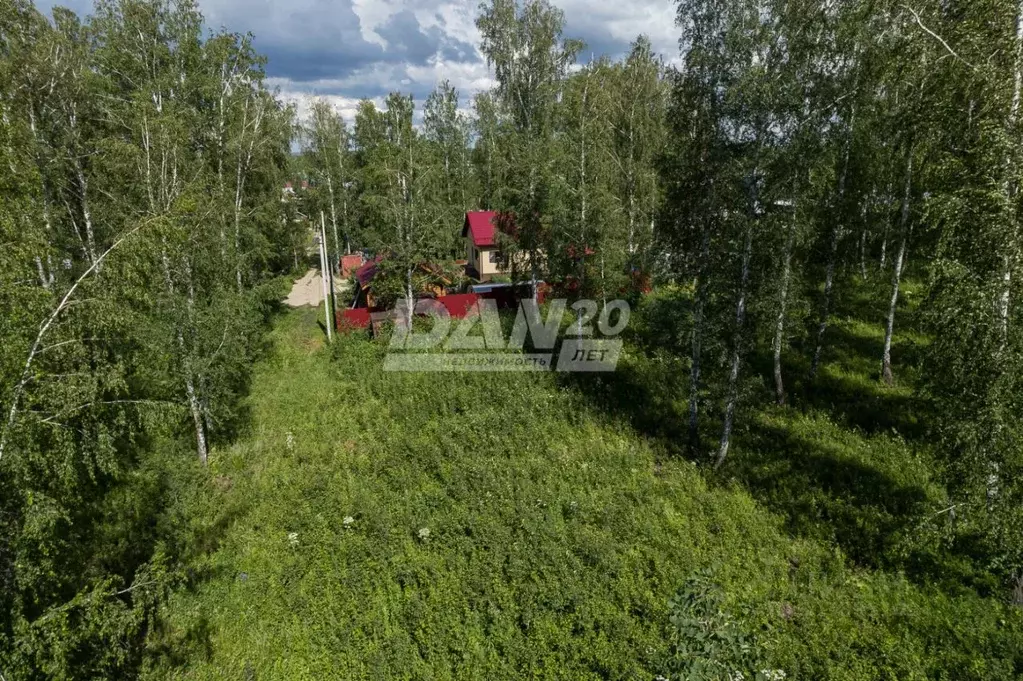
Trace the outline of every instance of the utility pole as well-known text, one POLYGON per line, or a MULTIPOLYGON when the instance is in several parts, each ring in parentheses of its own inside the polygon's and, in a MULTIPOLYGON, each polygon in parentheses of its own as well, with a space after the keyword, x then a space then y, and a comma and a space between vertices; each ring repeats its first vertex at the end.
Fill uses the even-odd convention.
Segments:
POLYGON ((331 309, 328 284, 326 245, 323 235, 323 231, 322 212, 321 214, 321 229, 319 234, 317 234, 316 239, 319 249, 321 269, 321 278, 323 291, 326 327, 327 331, 328 342, 332 342, 332 334, 331 309))
MULTIPOLYGON (((334 275, 333 270, 339 263, 329 261, 329 250, 325 248, 325 257, 327 260, 327 271, 329 296, 332 318, 332 322, 336 322, 335 316, 337 307, 336 302, 334 275)), ((321 235, 325 244, 327 243, 326 237, 324 216, 321 210, 321 235)))

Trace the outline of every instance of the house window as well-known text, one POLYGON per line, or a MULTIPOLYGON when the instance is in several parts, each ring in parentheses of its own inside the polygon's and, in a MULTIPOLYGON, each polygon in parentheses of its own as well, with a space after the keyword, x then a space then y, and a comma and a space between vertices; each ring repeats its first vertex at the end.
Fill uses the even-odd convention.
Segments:
POLYGON ((499 265, 503 264, 503 258, 501 252, 497 250, 494 250, 489 252, 489 259, 490 263, 499 265))

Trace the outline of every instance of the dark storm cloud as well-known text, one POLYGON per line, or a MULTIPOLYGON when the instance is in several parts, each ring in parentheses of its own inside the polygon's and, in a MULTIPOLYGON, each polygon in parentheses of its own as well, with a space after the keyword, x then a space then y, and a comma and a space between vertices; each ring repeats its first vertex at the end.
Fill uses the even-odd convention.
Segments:
POLYGON ((283 44, 269 44, 257 38, 255 47, 268 58, 266 70, 269 76, 290 79, 296 81, 313 81, 323 79, 339 79, 348 77, 358 70, 383 61, 388 61, 385 50, 378 45, 364 42, 360 46, 350 43, 338 49, 322 48, 307 49, 283 44))

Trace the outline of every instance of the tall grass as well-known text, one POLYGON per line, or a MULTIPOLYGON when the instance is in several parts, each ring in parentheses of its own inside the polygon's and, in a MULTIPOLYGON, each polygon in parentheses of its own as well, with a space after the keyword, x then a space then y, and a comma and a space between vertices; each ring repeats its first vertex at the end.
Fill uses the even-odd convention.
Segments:
MULTIPOLYGON (((252 429, 233 446, 214 451, 209 488, 185 515, 201 516, 206 551, 193 554, 189 581, 171 595, 161 630, 151 636, 149 678, 230 679, 651 679, 671 665, 669 600, 692 573, 705 568, 724 592, 724 607, 763 648, 764 661, 798 679, 935 678, 1006 679, 1023 670, 1023 617, 990 599, 914 583, 884 565, 856 565, 842 547, 868 503, 842 494, 843 480, 823 481, 812 465, 793 478, 776 472, 792 465, 784 456, 754 457, 754 447, 776 442, 747 436, 732 480, 711 479, 689 461, 668 454, 663 442, 550 374, 399 374, 382 372, 383 345, 358 336, 346 336, 326 348, 309 309, 281 318, 274 333, 275 353, 258 366, 250 399, 252 429), (790 486, 801 478, 809 488, 804 496, 790 486)), ((823 437, 833 443, 835 464, 860 466, 902 481, 925 498, 939 494, 911 462, 905 443, 889 436, 867 436, 817 416, 764 412, 761 431, 782 430, 793 449, 823 437)), ((902 511, 882 508, 879 522, 902 511)))

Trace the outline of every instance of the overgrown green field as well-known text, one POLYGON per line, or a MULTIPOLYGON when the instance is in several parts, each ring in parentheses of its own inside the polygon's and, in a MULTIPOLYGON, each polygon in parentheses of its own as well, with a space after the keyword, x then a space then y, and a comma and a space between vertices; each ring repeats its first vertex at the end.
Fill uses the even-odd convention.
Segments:
MULTIPOLYGON (((654 404, 641 391, 650 381, 669 397, 678 367, 633 349, 615 378, 568 383, 553 374, 395 374, 381 372, 384 345, 350 336, 326 348, 312 309, 283 316, 273 334, 275 350, 257 369, 249 402, 251 428, 234 446, 212 452, 210 484, 181 503, 196 545, 187 583, 171 594, 161 629, 151 635, 149 677, 203 679, 650 679, 680 667, 690 640, 678 632, 696 630, 698 655, 784 671, 789 679, 1010 679, 1023 673, 1023 616, 962 579, 940 580, 954 560, 926 553, 926 517, 943 502, 942 490, 929 476, 925 448, 889 430, 848 422, 840 402, 805 400, 801 408, 774 408, 749 415, 731 464, 718 475, 683 458, 669 421, 685 408, 683 393, 654 404), (720 586, 720 603, 692 584, 720 586), (668 601, 688 584, 672 611, 668 601)), ((840 361, 824 368, 829 381, 868 381, 840 361)), ((907 394, 896 388, 875 407, 882 414, 907 394)), ((839 332, 858 333, 855 324, 841 322, 839 332)))

